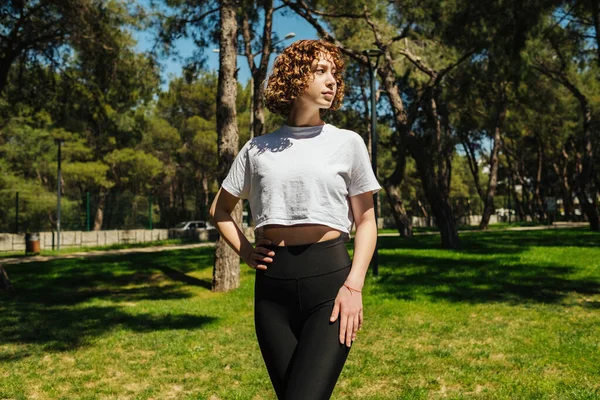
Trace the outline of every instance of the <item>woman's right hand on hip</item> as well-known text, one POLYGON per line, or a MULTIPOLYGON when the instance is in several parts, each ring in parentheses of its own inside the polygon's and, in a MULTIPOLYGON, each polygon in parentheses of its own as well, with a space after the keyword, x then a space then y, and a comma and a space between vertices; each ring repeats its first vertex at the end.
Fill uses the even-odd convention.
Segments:
POLYGON ((261 270, 267 270, 267 264, 272 263, 275 252, 263 246, 272 244, 271 240, 265 239, 260 239, 256 244, 252 253, 248 257, 245 261, 251 268, 261 270))

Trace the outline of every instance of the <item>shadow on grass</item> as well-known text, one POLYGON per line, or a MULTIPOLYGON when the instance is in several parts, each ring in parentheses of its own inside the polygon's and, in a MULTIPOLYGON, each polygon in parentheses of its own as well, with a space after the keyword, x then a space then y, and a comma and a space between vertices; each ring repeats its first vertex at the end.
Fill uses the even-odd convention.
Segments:
POLYGON ((168 276, 171 280, 181 282, 189 285, 202 287, 211 291, 212 287, 212 281, 203 280, 188 276, 180 271, 174 269, 169 267, 164 266, 160 268, 164 275, 168 276))
POLYGON ((2 338, 5 343, 34 344, 42 344, 45 351, 68 351, 82 346, 108 331, 122 329, 138 332, 148 332, 162 330, 189 329, 198 329, 216 319, 208 316, 184 314, 155 316, 147 314, 133 315, 123 311, 122 307, 109 306, 105 307, 63 308, 44 308, 37 306, 30 306, 22 305, 3 312, 2 320, 12 320, 17 323, 6 326, 2 329, 2 338))
MULTIPOLYGON (((0 336, 5 343, 34 343, 42 345, 45 350, 63 351, 84 345, 93 338, 113 329, 127 329, 141 332, 172 329, 196 329, 213 321, 213 317, 184 314, 161 316, 149 314, 135 315, 128 313, 121 303, 130 303, 145 300, 174 300, 190 298, 189 285, 210 289, 211 281, 194 278, 186 273, 212 267, 213 248, 199 248, 194 250, 99 257, 80 259, 67 259, 38 263, 11 265, 6 268, 15 289, 13 295, 0 295, 0 336), (87 306, 83 303, 92 299, 108 300, 115 303, 105 306, 87 306)), ((14 359, 22 356, 0 354, 0 358, 14 359)))
MULTIPOLYGON (((461 246, 461 252, 471 253, 522 252, 533 246, 540 247, 600 247, 600 232, 593 232, 586 228, 576 228, 572 229, 553 229, 530 231, 480 231, 464 232, 460 234, 461 246)), ((378 241, 381 249, 387 246, 391 248, 422 249, 441 249, 441 240, 439 235, 419 235, 409 239, 386 237, 380 237, 378 241)))
MULTIPOLYGON (((545 231, 537 232, 491 232, 482 234, 466 235, 462 237, 463 248, 459 251, 436 252, 435 237, 418 237, 408 240, 399 238, 385 237, 379 239, 379 261, 381 268, 376 288, 393 297, 412 300, 420 296, 447 301, 476 303, 495 302, 524 303, 528 302, 559 303, 569 294, 590 295, 600 294, 600 273, 596 277, 577 278, 577 268, 571 263, 560 264, 560 260, 539 261, 534 259, 528 262, 521 259, 519 254, 534 246, 556 246, 545 231), (433 252, 424 254, 424 248, 433 252)), ((577 235, 562 230, 556 243, 563 243, 568 246, 589 247, 600 235, 593 233, 575 241, 577 235)), ((593 308, 593 304, 584 305, 593 308)))
POLYGON ((32 355, 32 353, 24 350, 19 350, 15 352, 0 352, 0 363, 11 362, 19 361, 20 360, 28 357, 32 355))

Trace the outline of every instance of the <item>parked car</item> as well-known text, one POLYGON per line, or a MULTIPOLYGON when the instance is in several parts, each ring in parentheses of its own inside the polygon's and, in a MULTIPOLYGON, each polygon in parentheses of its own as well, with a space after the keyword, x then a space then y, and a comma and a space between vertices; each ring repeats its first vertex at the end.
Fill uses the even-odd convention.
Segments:
POLYGON ((210 222, 206 221, 183 221, 174 226, 171 230, 182 231, 189 231, 199 229, 203 229, 210 230, 215 228, 210 222))
POLYGON ((191 241, 198 241, 202 242, 207 241, 216 241, 220 235, 217 230, 209 221, 184 221, 179 223, 172 228, 169 229, 169 238, 184 238, 191 241))

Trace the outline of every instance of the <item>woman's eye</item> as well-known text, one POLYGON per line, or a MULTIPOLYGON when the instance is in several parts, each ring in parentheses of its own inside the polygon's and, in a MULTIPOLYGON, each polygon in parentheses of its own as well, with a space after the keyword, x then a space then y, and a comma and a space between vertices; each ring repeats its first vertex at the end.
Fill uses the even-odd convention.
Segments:
POLYGON ((322 69, 317 69, 316 72, 317 73, 321 74, 322 73, 325 71, 322 69))

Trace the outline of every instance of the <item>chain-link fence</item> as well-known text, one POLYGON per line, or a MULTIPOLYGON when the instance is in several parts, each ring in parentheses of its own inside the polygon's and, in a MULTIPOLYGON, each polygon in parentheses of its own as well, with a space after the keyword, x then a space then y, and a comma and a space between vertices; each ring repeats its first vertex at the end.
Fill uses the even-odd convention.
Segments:
MULTIPOLYGON (((104 200, 104 204, 100 204, 98 195, 87 193, 80 199, 61 197, 60 212, 60 225, 62 231, 92 231, 96 226, 103 230, 124 229, 136 229, 169 228, 161 219, 160 207, 152 196, 139 196, 127 192, 107 194, 104 200)), ((13 192, 7 193, 0 193, 0 232, 11 233, 17 233, 56 230, 59 211, 57 197, 42 193, 13 192)), ((189 212, 191 218, 193 212, 189 212)))
MULTIPOLYGON (((211 199, 205 193, 197 196, 187 195, 174 202, 169 196, 139 195, 126 191, 111 190, 103 198, 100 194, 84 193, 78 200, 61 195, 60 216, 61 231, 124 230, 141 229, 165 229, 172 228, 184 221, 207 221, 211 199)), ((56 230, 58 215, 57 195, 49 192, 5 191, 0 190, 0 233, 50 232, 56 230)), ((244 200, 244 223, 251 226, 251 221, 248 202, 244 200)))

